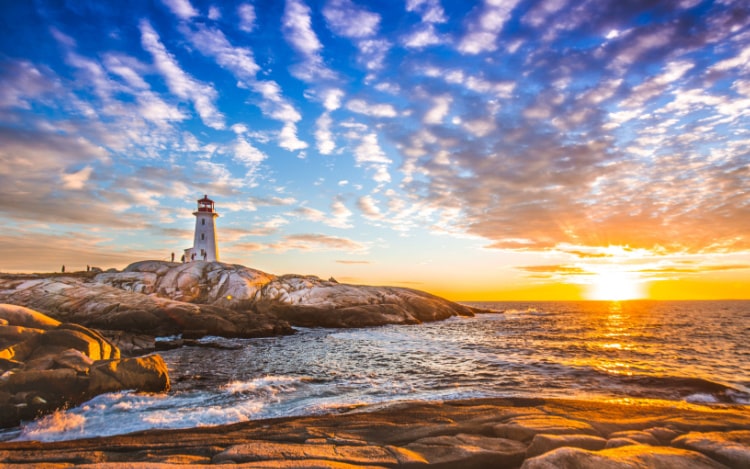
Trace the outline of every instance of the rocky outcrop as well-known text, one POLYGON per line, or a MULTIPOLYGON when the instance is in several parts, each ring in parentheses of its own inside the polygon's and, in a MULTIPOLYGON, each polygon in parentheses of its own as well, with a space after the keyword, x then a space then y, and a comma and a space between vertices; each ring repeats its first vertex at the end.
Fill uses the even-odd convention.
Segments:
POLYGON ((211 305, 195 304, 164 298, 154 294, 137 293, 101 283, 73 277, 56 276, 47 278, 25 279, 0 279, 0 300, 41 311, 61 321, 72 322, 103 330, 124 331, 160 336, 181 334, 186 337, 199 337, 207 335, 230 337, 261 337, 282 334, 288 334, 293 332, 288 323, 268 315, 251 313, 211 305))
POLYGON ((241 466, 258 468, 297 467, 314 468, 431 466, 440 467, 483 468, 487 467, 537 469, 560 468, 632 469, 648 467, 718 469, 748 468, 746 456, 750 445, 750 410, 743 406, 717 408, 660 406, 634 400, 631 405, 596 402, 532 399, 479 399, 465 401, 401 403, 368 411, 361 409, 346 413, 253 421, 217 427, 154 431, 110 437, 49 443, 33 442, 0 442, 0 462, 35 464, 54 463, 62 467, 69 464, 91 464, 101 468, 114 463, 132 467, 153 467, 160 464, 241 466), (606 449, 603 442, 622 437, 627 432, 647 440, 646 433, 654 437, 658 445, 638 444, 606 449), (507 433, 511 426, 519 431, 507 433))
POLYGON ((424 292, 405 288, 360 286, 341 284, 334 281, 326 281, 310 276, 303 277, 290 275, 280 277, 264 286, 254 296, 253 307, 260 312, 267 312, 284 319, 295 325, 306 327, 362 327, 389 324, 412 324, 446 319, 452 316, 473 316, 476 310, 424 292))
POLYGON ((350 285, 311 276, 288 275, 276 276, 238 265, 201 261, 182 264, 159 261, 145 261, 132 264, 123 271, 100 273, 91 278, 76 276, 34 276, 0 278, 0 301, 31 307, 58 319, 100 329, 157 335, 181 334, 186 337, 213 335, 228 337, 256 337, 293 333, 289 324, 304 327, 362 327, 389 324, 411 324, 445 319, 452 316, 472 316, 480 310, 451 302, 428 293, 405 288, 350 285))
POLYGON ((142 261, 129 265, 123 272, 98 274, 94 279, 96 282, 113 286, 124 290, 146 294, 156 294, 161 297, 183 302, 205 304, 239 310, 248 308, 257 291, 264 285, 274 280, 276 276, 243 266, 214 262, 171 263, 160 261, 142 261))
POLYGON ((445 319, 455 315, 472 316, 477 310, 416 290, 392 287, 380 287, 340 284, 335 281, 326 281, 314 276, 285 275, 277 276, 246 267, 215 262, 197 262, 178 264, 159 261, 143 261, 128 266, 123 272, 98 274, 95 278, 97 282, 134 292, 157 295, 169 299, 209 305, 238 310, 249 310, 259 313, 268 313, 301 327, 362 327, 389 324, 411 324, 445 319))
POLYGON ((33 310, 12 305, 0 304, 0 334, 3 338, 3 347, 0 351, 0 426, 4 427, 18 425, 21 420, 33 418, 64 406, 77 405, 101 393, 126 390, 149 392, 160 392, 168 390, 170 386, 166 365, 158 354, 140 358, 121 359, 119 349, 98 332, 76 324, 62 323, 33 310))

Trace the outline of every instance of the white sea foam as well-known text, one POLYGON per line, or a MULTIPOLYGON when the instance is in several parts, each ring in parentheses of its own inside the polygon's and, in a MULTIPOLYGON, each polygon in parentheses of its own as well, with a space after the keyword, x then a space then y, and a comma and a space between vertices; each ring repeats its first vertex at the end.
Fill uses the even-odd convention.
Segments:
POLYGON ((716 397, 710 394, 706 393, 697 393, 689 395, 684 400, 691 403, 702 404, 712 404, 721 402, 716 397))
POLYGON ((81 438, 85 436, 84 428, 87 418, 82 415, 74 414, 65 411, 59 410, 38 420, 32 425, 27 426, 22 429, 21 433, 17 439, 22 440, 28 440, 51 441, 58 440, 53 436, 64 434, 68 435, 70 439, 81 438))
POLYGON ((296 385, 302 382, 302 378, 286 376, 266 376, 246 381, 237 380, 226 384, 221 389, 231 394, 248 393, 252 393, 261 390, 275 394, 280 391, 292 391, 296 389, 296 385))

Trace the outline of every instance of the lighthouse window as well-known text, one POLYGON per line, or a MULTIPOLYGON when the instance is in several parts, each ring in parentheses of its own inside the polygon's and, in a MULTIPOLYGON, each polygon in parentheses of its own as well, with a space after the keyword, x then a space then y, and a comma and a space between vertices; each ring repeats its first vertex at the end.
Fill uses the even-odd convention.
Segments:
POLYGON ((203 232, 201 235, 201 240, 205 240, 205 235, 203 232))
POLYGON ((205 219, 200 220, 202 221, 202 225, 205 225, 205 219))

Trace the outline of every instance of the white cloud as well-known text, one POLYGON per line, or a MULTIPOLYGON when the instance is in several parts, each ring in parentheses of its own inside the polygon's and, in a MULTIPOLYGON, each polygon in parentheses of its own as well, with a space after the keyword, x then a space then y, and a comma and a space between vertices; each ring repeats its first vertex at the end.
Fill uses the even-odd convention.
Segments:
POLYGON ((497 39, 505 24, 519 0, 484 0, 484 6, 477 16, 479 17, 468 26, 469 32, 462 37, 458 45, 459 52, 466 54, 477 54, 483 52, 491 52, 497 50, 497 39))
POLYGON ((329 226, 337 228, 351 228, 352 226, 349 221, 352 215, 352 213, 341 200, 334 200, 331 207, 332 213, 332 217, 327 222, 329 226))
POLYGON ((109 53, 104 56, 104 64, 108 71, 121 77, 132 88, 140 90, 146 90, 150 88, 138 71, 145 72, 145 66, 133 58, 121 55, 109 53))
POLYGON ((23 109, 30 109, 32 101, 40 100, 46 93, 59 93, 59 84, 56 78, 47 75, 44 70, 27 61, 9 61, 3 63, 2 71, 0 71, 0 108, 8 108, 15 107, 23 109))
POLYGON ((168 87, 172 93, 183 99, 192 101, 196 110, 205 124, 210 127, 217 129, 225 128, 224 117, 215 106, 214 101, 217 97, 217 92, 212 86, 198 81, 182 70, 175 59, 166 49, 159 39, 158 35, 147 20, 141 20, 140 25, 142 46, 153 56, 155 66, 165 79, 168 87))
POLYGON ((323 104, 326 110, 333 111, 341 107, 341 100, 344 95, 344 91, 340 89, 336 88, 328 88, 320 93, 323 100, 323 104))
POLYGON ((734 57, 728 58, 714 64, 708 70, 713 71, 723 72, 738 68, 746 70, 750 67, 750 45, 742 50, 739 54, 734 57))
POLYGON ((322 154, 327 155, 332 153, 335 148, 335 143, 333 139, 333 135, 331 131, 332 119, 328 113, 325 113, 320 116, 316 122, 317 128, 315 134, 318 151, 322 154))
POLYGON ((422 16, 422 20, 426 23, 443 23, 447 21, 444 11, 439 0, 407 0, 406 5, 406 10, 410 12, 417 12, 422 16))
POLYGON ((358 39, 372 36, 377 33, 380 20, 380 16, 356 5, 350 0, 330 0, 323 9, 323 14, 327 21, 329 28, 337 35, 349 38, 358 39))
POLYGON ((323 46, 312 28, 311 12, 309 7, 300 0, 286 0, 284 12, 282 19, 282 31, 288 43, 303 56, 303 62, 292 68, 293 75, 301 80, 309 82, 319 78, 333 78, 334 74, 326 68, 320 55, 323 46))
POLYGON ((401 42, 404 47, 417 49, 421 49, 426 47, 444 43, 446 41, 436 33, 434 25, 429 23, 424 26, 403 37, 401 42))
POLYGON ((355 156, 355 160, 357 164, 366 166, 375 172, 373 180, 379 183, 385 183, 390 182, 391 178, 388 172, 388 165, 392 162, 385 154, 378 143, 377 135, 374 133, 370 133, 361 137, 360 144, 356 147, 354 152, 355 156))
POLYGON ((140 115, 145 119, 158 124, 164 123, 170 121, 180 121, 184 120, 188 117, 176 107, 170 105, 163 101, 159 96, 152 92, 148 91, 139 93, 136 98, 138 105, 140 115))
POLYGON ((214 21, 221 19, 221 12, 219 8, 213 5, 209 7, 208 14, 208 18, 214 21))
POLYGON ((370 133, 362 137, 360 145, 356 148, 355 153, 356 163, 363 163, 390 164, 391 160, 387 158, 385 154, 378 144, 377 134, 373 133, 370 133))
POLYGON ((173 14, 184 20, 188 20, 196 16, 198 16, 198 12, 194 9, 189 0, 162 0, 165 5, 171 10, 173 14))
POLYGON ((244 138, 238 137, 233 147, 234 159, 241 162, 248 167, 254 167, 268 157, 265 154, 256 148, 246 140, 244 138))
POLYGON ((251 50, 244 47, 236 47, 232 45, 221 31, 200 26, 195 30, 184 30, 186 34, 194 45, 204 54, 216 58, 218 64, 233 73, 243 86, 247 87, 260 94, 264 100, 260 103, 260 108, 265 115, 284 124, 279 134, 279 146, 291 151, 307 148, 308 144, 298 138, 296 123, 301 119, 301 115, 289 101, 284 97, 280 86, 275 81, 267 80, 257 80, 256 75, 260 68, 255 61, 251 50))
POLYGON ((297 138, 297 128, 295 124, 291 122, 286 122, 279 134, 279 145, 287 150, 292 151, 300 150, 308 147, 307 143, 297 138))
POLYGON ((532 26, 538 28, 551 18, 555 14, 559 12, 562 8, 566 6, 568 0, 544 0, 538 4, 522 17, 521 21, 524 23, 532 26))
POLYGON ((369 70, 379 70, 383 68, 387 54, 392 44, 386 40, 380 39, 365 39, 358 41, 357 45, 359 52, 358 62, 364 65, 369 70))
POLYGON ((66 189, 71 189, 76 190, 84 188, 89 179, 91 174, 94 168, 90 166, 86 166, 79 171, 72 173, 64 173, 60 176, 63 183, 63 187, 66 189))
POLYGON ((256 15, 255 10, 253 5, 245 3, 238 6, 237 11, 240 20, 239 25, 239 29, 245 32, 252 32, 255 27, 256 15))
POLYGON ((365 101, 361 99, 352 99, 347 104, 347 109, 353 112, 374 117, 385 117, 389 118, 396 117, 397 113, 391 104, 369 104, 365 101))
POLYGON ((450 110, 450 106, 452 102, 452 98, 449 94, 445 96, 438 96, 433 99, 434 106, 429 110, 428 110, 423 119, 423 123, 436 125, 441 123, 450 110))

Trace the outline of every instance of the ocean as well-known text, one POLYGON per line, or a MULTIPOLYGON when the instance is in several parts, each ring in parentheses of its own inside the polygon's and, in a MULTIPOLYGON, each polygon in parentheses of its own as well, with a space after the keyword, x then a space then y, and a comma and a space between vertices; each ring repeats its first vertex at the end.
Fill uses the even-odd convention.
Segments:
POLYGON ((261 418, 305 415, 345 411, 363 405, 376 405, 408 400, 446 400, 481 397, 542 397, 624 401, 647 399, 678 406, 686 403, 714 406, 750 404, 750 301, 628 301, 620 302, 494 302, 465 303, 502 312, 411 326, 388 326, 358 329, 299 329, 296 335, 258 339, 203 338, 201 345, 160 352, 169 366, 173 389, 167 394, 155 395, 124 392, 101 395, 75 408, 58 412, 0 435, 1 439, 53 441, 119 434, 155 428, 180 428, 225 424, 261 418))

